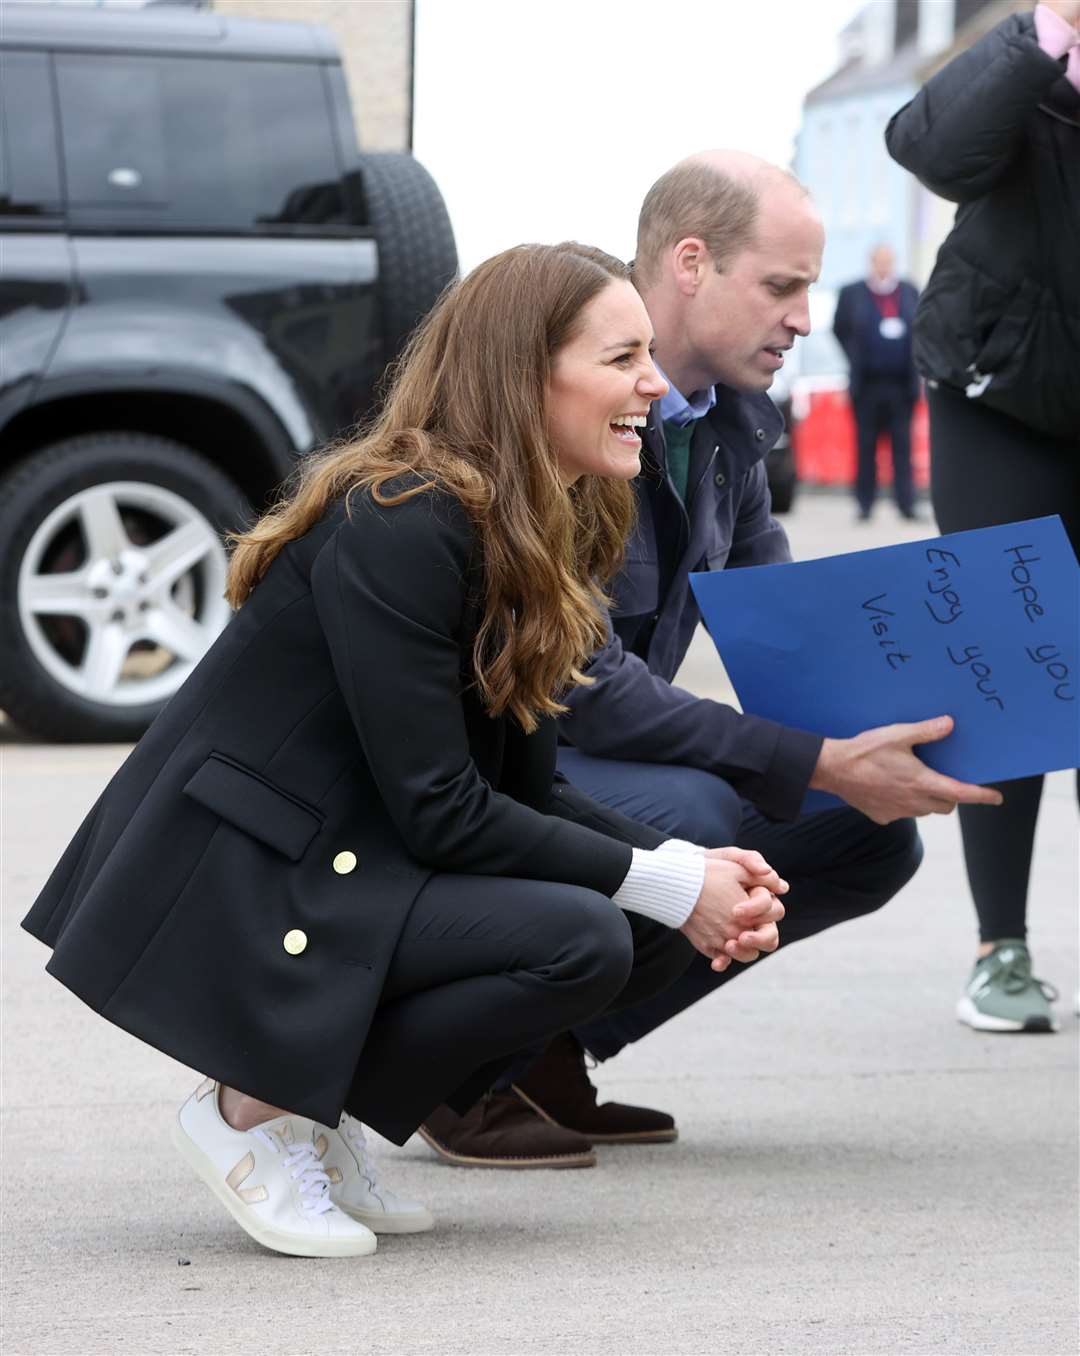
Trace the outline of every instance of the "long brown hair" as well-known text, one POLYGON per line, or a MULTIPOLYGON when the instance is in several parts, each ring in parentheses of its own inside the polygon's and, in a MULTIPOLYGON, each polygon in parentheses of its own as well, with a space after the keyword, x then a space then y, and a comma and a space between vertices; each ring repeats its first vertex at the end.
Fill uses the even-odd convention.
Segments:
POLYGON ((522 245, 493 257, 448 290, 406 346, 381 413, 361 436, 305 459, 293 490, 248 531, 235 537, 226 595, 233 607, 241 605, 284 545, 302 535, 321 518, 332 499, 366 488, 377 502, 390 505, 438 486, 460 499, 476 525, 483 558, 484 608, 473 651, 473 669, 482 700, 493 716, 511 712, 528 733, 540 717, 563 712, 559 697, 570 685, 589 683, 580 667, 606 637, 603 586, 618 569, 634 513, 633 493, 627 481, 585 476, 569 487, 561 483, 544 409, 552 357, 576 334, 582 311, 613 279, 629 279, 627 266, 601 251, 572 242, 554 246, 522 245), (385 483, 410 472, 421 477, 421 484, 385 495, 385 483))

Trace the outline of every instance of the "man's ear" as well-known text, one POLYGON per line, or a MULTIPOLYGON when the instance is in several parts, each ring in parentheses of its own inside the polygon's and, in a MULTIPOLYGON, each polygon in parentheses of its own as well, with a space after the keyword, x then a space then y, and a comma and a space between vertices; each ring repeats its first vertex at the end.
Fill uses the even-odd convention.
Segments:
POLYGON ((693 297, 709 264, 709 254, 704 242, 698 237, 688 237, 681 240, 673 247, 672 256, 673 273, 677 288, 684 295, 693 297))

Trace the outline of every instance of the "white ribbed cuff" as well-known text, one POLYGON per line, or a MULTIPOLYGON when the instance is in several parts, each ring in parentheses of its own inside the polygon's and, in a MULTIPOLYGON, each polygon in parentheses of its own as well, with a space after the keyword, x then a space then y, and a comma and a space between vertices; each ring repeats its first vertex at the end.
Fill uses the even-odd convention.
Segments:
POLYGON ((654 850, 660 853, 669 852, 676 852, 702 854, 706 851, 704 846, 689 841, 676 838, 669 838, 662 843, 654 850))
POLYGON ((671 844, 685 840, 669 840, 653 852, 633 847, 631 865, 625 879, 612 898, 620 908, 641 914, 674 929, 680 927, 692 912, 704 884, 705 860, 700 850, 673 849, 671 844))

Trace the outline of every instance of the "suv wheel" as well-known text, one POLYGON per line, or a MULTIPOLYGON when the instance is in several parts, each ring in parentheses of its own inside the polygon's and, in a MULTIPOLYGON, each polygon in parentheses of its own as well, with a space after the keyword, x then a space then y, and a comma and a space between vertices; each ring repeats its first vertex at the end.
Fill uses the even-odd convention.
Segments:
POLYGON ((787 514, 793 509, 797 479, 793 450, 789 444, 771 450, 766 464, 772 511, 777 514, 787 514))
POLYGON ((380 153, 359 156, 369 220, 376 236, 379 252, 379 281, 386 360, 391 361, 420 320, 426 315, 446 286, 457 276, 458 261, 452 228, 442 196, 430 174, 408 154, 380 153))
POLYGON ((227 561, 221 531, 240 527, 247 505, 239 489, 203 456, 169 439, 111 431, 76 437, 48 446, 21 463, 0 482, 0 706, 19 726, 43 738, 92 741, 136 739, 206 651, 231 615, 223 596, 227 561))

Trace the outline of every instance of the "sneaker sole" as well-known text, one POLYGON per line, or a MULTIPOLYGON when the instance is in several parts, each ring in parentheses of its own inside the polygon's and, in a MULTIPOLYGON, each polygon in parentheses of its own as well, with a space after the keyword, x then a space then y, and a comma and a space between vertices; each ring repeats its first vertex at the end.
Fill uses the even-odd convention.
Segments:
POLYGON ((288 1255, 319 1258, 367 1256, 376 1252, 377 1242, 376 1237, 355 1239, 333 1238, 305 1238, 262 1226, 243 1212, 242 1203, 230 1199, 231 1192, 220 1180, 218 1171, 213 1163, 192 1140, 177 1117, 171 1126, 171 1137, 174 1145, 242 1229, 257 1242, 268 1249, 288 1255))
POLYGON ((555 1119, 516 1085, 511 1085, 514 1093, 545 1121, 553 1126, 574 1133, 582 1134, 595 1144, 624 1144, 669 1143, 678 1140, 678 1127, 648 1131, 637 1131, 607 1134, 582 1131, 559 1122, 555 1119))
POLYGON ((970 998, 965 996, 958 1001, 956 1009, 957 1020, 976 1030, 997 1033, 1039 1033, 1048 1034, 1058 1031, 1058 1024, 1053 1018, 1041 1017, 1028 1017, 1024 1022, 996 1017, 980 1012, 970 998))
POLYGON ((427 1211, 398 1215, 391 1215, 350 1207, 340 1202, 335 1202, 339 1209, 355 1221, 364 1225, 376 1234, 408 1234, 429 1231, 434 1227, 434 1217, 427 1211))
POLYGON ((585 1168, 596 1166, 596 1156, 591 1150, 575 1154, 522 1157, 480 1157, 460 1154, 434 1138, 424 1126, 419 1126, 417 1132, 440 1157, 456 1166, 521 1170, 536 1169, 585 1168))

